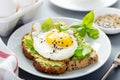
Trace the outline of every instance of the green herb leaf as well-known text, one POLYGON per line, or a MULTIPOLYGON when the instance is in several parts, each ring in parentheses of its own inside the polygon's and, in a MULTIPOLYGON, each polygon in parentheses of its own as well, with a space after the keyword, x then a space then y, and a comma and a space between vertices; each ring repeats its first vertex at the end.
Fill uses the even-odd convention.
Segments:
POLYGON ((66 26, 61 26, 61 31, 66 31, 70 28, 64 27, 66 26))
POLYGON ((74 53, 74 55, 72 59, 73 60, 77 60, 82 58, 83 57, 82 52, 82 48, 77 48, 74 53))
POLYGON ((76 29, 81 27, 83 26, 79 24, 77 25, 71 25, 70 28, 75 28, 76 29))
POLYGON ((93 50, 93 48, 88 44, 83 44, 85 45, 77 46, 79 47, 75 50, 74 55, 72 58, 72 60, 76 61, 77 60, 82 59, 89 56, 90 54, 93 50))
POLYGON ((45 32, 49 31, 52 27, 53 26, 53 22, 51 18, 49 18, 43 22, 41 26, 41 30, 44 32, 45 32))
POLYGON ((61 24, 57 23, 59 24, 56 24, 56 29, 59 29, 57 30, 61 31, 61 24))
POLYGON ((25 39, 25 42, 28 47, 32 47, 33 45, 33 41, 30 39, 25 39))
POLYGON ((86 31, 85 27, 81 27, 76 30, 76 32, 80 35, 78 36, 85 37, 86 33, 86 31))
POLYGON ((83 56, 88 56, 93 50, 93 49, 89 44, 85 44, 83 47, 83 53, 82 51, 83 56))
POLYGON ((92 25, 94 21, 94 12, 92 11, 90 12, 84 17, 82 21, 82 25, 88 28, 92 27, 92 25))
POLYGON ((95 28, 93 27, 87 30, 87 34, 90 38, 95 39, 97 39, 99 36, 99 31, 95 28))
POLYGON ((60 31, 66 31, 70 28, 64 27, 66 26, 61 26, 61 24, 59 23, 57 24, 56 25, 56 29, 58 29, 60 31))

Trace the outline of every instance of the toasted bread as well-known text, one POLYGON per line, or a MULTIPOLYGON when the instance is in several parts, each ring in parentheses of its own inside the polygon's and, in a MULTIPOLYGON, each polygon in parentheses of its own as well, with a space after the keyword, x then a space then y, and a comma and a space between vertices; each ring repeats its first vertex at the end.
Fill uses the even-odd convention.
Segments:
POLYGON ((22 45, 21 43, 23 51, 24 54, 28 59, 33 60, 34 58, 33 54, 32 56, 31 54, 28 50, 29 47, 25 44, 24 40, 25 38, 30 36, 30 33, 25 34, 22 38, 22 45))
POLYGON ((96 51, 93 51, 90 55, 90 56, 81 60, 74 61, 70 60, 67 64, 67 70, 70 71, 77 69, 83 68, 89 65, 97 62, 98 60, 98 54, 97 56, 96 51))
POLYGON ((27 34, 23 36, 22 40, 22 44, 23 52, 26 57, 31 60, 33 60, 33 64, 36 69, 36 70, 47 73, 54 74, 61 74, 65 72, 66 71, 71 71, 77 69, 83 68, 89 65, 97 62, 98 60, 98 56, 96 52, 97 51, 93 51, 90 55, 90 56, 85 58, 81 60, 74 61, 72 60, 68 60, 67 62, 61 61, 56 61, 47 59, 43 57, 39 54, 37 52, 33 53, 29 52, 29 48, 26 44, 24 40, 26 38, 32 39, 31 36, 30 32, 29 34, 28 32, 27 34))
POLYGON ((57 61, 49 60, 45 58, 44 58, 36 52, 37 53, 32 54, 34 53, 29 52, 29 48, 26 44, 24 40, 25 38, 29 38, 29 40, 31 36, 30 33, 27 33, 27 34, 23 36, 22 40, 22 44, 23 52, 26 57, 31 60, 33 60, 33 64, 38 71, 40 71, 52 74, 61 74, 65 72, 67 67, 66 64, 66 62, 62 61, 57 61))

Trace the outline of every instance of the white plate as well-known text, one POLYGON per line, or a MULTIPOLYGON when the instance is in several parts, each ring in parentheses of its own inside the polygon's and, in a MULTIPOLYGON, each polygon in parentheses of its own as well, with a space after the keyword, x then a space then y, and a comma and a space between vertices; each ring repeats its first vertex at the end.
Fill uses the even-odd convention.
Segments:
MULTIPOLYGON (((22 36, 28 32, 32 31, 31 30, 31 27, 34 22, 32 22, 30 23, 25 25, 21 27, 12 34, 8 41, 7 47, 8 46, 18 57, 19 63, 19 67, 26 71, 27 72, 28 72, 34 75, 47 78, 54 79, 68 79, 78 77, 89 74, 90 73, 98 69, 99 68, 106 62, 110 55, 111 51, 111 45, 110 41, 106 35, 105 33, 100 30, 99 29, 100 35, 100 37, 96 40, 92 40, 87 38, 87 40, 97 52, 99 57, 99 61, 95 64, 93 64, 85 68, 69 72, 65 72, 64 74, 58 75, 53 75, 47 74, 40 72, 37 71, 33 66, 32 61, 28 60, 23 54, 21 46, 21 40, 22 36)), ((67 25, 68 23, 68 25, 74 22, 81 22, 80 20, 69 18, 53 18, 53 20, 60 20, 66 22, 67 25)), ((40 23, 44 21, 46 19, 39 19, 41 20, 37 20, 37 22, 41 22, 40 23)))
POLYGON ((50 0, 50 2, 59 7, 64 8, 69 10, 78 11, 87 11, 94 10, 99 8, 106 7, 110 6, 117 2, 117 0, 50 0))

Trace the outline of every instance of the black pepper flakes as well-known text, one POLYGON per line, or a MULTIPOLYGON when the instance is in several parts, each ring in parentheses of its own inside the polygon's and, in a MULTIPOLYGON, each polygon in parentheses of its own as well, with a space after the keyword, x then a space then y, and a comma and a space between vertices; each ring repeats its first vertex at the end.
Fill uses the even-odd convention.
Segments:
POLYGON ((73 43, 73 42, 74 41, 70 42, 73 43))
POLYGON ((68 45, 65 46, 68 47, 68 45))
POLYGON ((53 53, 55 53, 55 49, 53 49, 53 53))
POLYGON ((62 37, 59 38, 62 39, 62 37))
POLYGON ((60 41, 57 42, 60 43, 60 41))

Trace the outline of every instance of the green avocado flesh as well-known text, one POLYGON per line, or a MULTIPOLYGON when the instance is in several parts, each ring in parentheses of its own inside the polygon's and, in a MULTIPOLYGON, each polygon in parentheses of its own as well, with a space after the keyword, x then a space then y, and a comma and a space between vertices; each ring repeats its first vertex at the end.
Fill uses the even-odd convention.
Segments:
POLYGON ((28 48, 27 50, 30 54, 30 55, 34 57, 36 61, 45 66, 47 66, 51 67, 49 66, 54 67, 59 67, 64 65, 65 63, 64 62, 56 61, 49 60, 45 58, 44 58, 36 52, 33 46, 33 42, 31 36, 31 34, 27 34, 29 35, 26 35, 22 41, 28 48))

